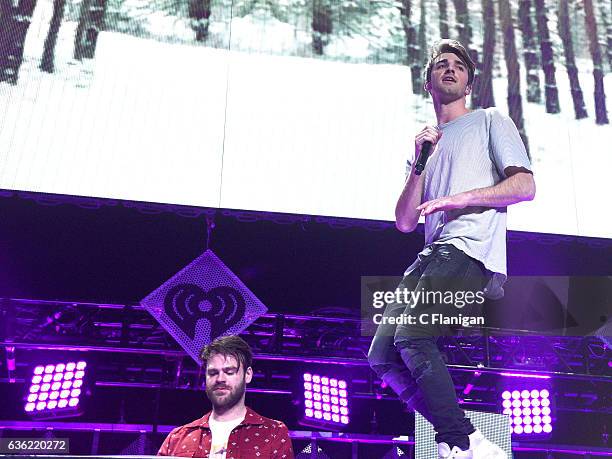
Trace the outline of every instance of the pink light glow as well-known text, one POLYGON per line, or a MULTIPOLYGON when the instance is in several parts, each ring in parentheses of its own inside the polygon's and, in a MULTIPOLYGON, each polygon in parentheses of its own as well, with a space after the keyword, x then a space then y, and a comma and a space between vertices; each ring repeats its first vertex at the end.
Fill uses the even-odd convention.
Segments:
POLYGON ((549 379, 552 377, 548 375, 529 374, 523 373, 513 373, 503 372, 499 374, 503 375, 501 376, 512 377, 526 378, 545 379, 549 379))

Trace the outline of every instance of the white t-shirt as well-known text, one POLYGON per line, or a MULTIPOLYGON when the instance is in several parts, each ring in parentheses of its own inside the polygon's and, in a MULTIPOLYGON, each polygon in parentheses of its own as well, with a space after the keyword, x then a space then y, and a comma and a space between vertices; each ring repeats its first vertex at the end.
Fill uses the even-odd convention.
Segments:
MULTIPOLYGON (((426 164, 423 202, 460 193, 469 190, 494 186, 506 178, 505 169, 511 165, 531 170, 531 165, 519 133, 513 121, 495 107, 469 112, 451 121, 438 126, 443 135, 435 148, 436 153, 426 164)), ((502 286, 506 278, 506 207, 468 207, 444 212, 435 212, 425 217, 425 247, 416 260, 406 271, 405 276, 418 267, 422 259, 432 252, 434 244, 451 244, 472 258, 481 262, 493 275, 485 292, 491 299, 503 296, 502 286)), ((406 171, 410 174, 410 163, 406 171)))
POLYGON ((227 446, 229 437, 232 430, 244 420, 244 416, 228 421, 219 421, 215 420, 212 414, 209 418, 209 425, 212 435, 211 446, 209 459, 226 459, 227 446))

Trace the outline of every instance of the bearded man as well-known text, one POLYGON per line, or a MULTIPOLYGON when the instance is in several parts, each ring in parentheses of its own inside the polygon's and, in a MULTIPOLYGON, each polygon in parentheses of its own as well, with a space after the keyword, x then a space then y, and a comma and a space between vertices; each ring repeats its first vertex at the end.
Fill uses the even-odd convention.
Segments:
POLYGON ((252 352, 248 344, 238 336, 226 336, 217 339, 202 349, 200 357, 206 368, 206 393, 212 404, 212 410, 199 419, 171 431, 158 452, 160 456, 202 457, 212 459, 249 459, 253 458, 294 459, 291 441, 285 424, 279 421, 263 417, 245 405, 246 385, 251 382, 253 376, 252 361, 252 352))

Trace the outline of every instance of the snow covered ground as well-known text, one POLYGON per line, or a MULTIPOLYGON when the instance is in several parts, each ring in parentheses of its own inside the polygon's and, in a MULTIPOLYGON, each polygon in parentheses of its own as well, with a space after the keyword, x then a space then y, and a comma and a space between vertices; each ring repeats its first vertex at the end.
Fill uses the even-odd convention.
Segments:
MULTIPOLYGON (((411 96, 409 69, 403 66, 354 64, 163 43, 110 32, 100 33, 95 60, 77 64, 71 58, 76 23, 63 22, 56 49, 56 74, 47 74, 37 70, 53 2, 40 0, 28 37, 18 86, 0 85, 0 188, 191 205, 386 220, 392 220, 395 202, 403 184, 406 159, 413 155, 413 134, 435 119, 431 101, 411 96)), ((589 236, 612 237, 612 217, 602 203, 609 194, 608 171, 612 169, 612 126, 595 126, 590 61, 580 62, 580 79, 590 118, 575 121, 565 67, 557 64, 557 79, 562 113, 555 115, 546 114, 543 106, 522 101, 538 190, 535 201, 510 207, 509 227, 516 230, 589 236)), ((232 41, 243 43, 254 35, 252 22, 233 20, 232 41)), ((266 49, 276 43, 285 48, 290 46, 289 30, 279 25, 276 36, 266 24, 266 49)), ((493 81, 497 105, 506 112, 506 80, 502 77, 493 81)), ((608 92, 612 91, 612 76, 608 74, 605 82, 608 92)))

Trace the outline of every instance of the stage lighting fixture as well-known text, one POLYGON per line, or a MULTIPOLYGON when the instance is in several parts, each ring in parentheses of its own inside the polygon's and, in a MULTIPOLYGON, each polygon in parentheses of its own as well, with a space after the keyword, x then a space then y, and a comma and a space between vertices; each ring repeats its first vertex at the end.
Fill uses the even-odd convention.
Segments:
POLYGON ((336 375, 326 374, 322 372, 302 372, 300 380, 300 385, 298 389, 300 401, 300 424, 304 425, 331 429, 336 430, 341 429, 350 423, 350 408, 349 397, 350 389, 347 380, 336 375))
POLYGON ((543 378, 535 378, 529 382, 525 376, 521 375, 522 381, 515 381, 505 386, 505 390, 501 394, 501 412, 510 417, 510 428, 513 435, 518 435, 525 438, 549 437, 553 429, 553 402, 550 387, 537 380, 543 378))
POLYGON ((36 365, 33 369, 25 397, 24 410, 29 416, 40 419, 56 418, 77 416, 82 414, 82 396, 86 379, 87 362, 83 360, 71 360, 71 361, 42 365, 36 365))

